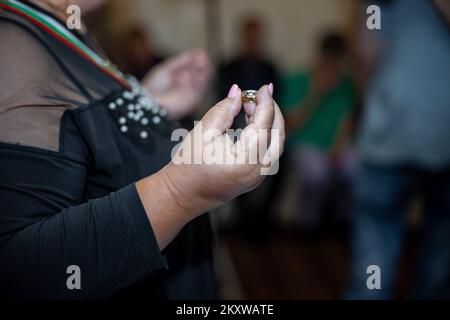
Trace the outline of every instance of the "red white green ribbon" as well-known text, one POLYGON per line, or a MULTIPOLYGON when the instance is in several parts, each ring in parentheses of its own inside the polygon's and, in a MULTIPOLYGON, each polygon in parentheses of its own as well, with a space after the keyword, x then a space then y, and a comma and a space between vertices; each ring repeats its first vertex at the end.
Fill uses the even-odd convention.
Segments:
POLYGON ((60 22, 52 17, 33 8, 17 0, 0 0, 0 7, 6 10, 13 12, 22 16, 34 24, 40 27, 65 44, 89 61, 109 76, 113 78, 122 85, 130 89, 130 85, 124 74, 114 65, 108 60, 99 55, 80 40, 60 22))

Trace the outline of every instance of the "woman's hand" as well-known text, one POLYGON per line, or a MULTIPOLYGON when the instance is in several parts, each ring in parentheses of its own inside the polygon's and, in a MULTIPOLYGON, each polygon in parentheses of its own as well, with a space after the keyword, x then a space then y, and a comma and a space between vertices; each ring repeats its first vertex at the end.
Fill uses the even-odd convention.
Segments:
POLYGON ((206 53, 201 50, 196 50, 183 53, 167 60, 151 70, 142 83, 152 95, 158 104, 167 109, 169 118, 176 119, 181 118, 193 112, 199 105, 206 92, 207 87, 212 74, 212 65, 206 53))
POLYGON ((261 87, 257 96, 258 105, 254 108, 254 114, 247 118, 249 122, 242 132, 239 140, 235 144, 226 132, 231 126, 235 117, 240 111, 242 106, 240 89, 236 85, 231 88, 229 96, 214 106, 195 127, 185 139, 171 163, 162 170, 168 184, 177 198, 184 199, 179 201, 184 207, 184 211, 192 217, 219 206, 235 197, 256 187, 265 178, 261 170, 276 161, 282 152, 281 148, 284 142, 284 121, 280 111, 273 99, 268 86, 261 87), (279 154, 272 154, 271 158, 263 159, 269 145, 273 148, 277 145, 279 154), (199 159, 204 161, 200 164, 175 164, 181 162, 181 158, 191 163, 199 159), (278 129, 277 136, 271 137, 271 128, 278 129), (186 151, 191 155, 186 158, 186 151), (201 148, 197 147, 201 144, 201 148))
POLYGON ((207 113, 182 142, 171 162, 155 174, 136 183, 138 190, 155 232, 160 247, 164 247, 184 224, 201 214, 219 206, 241 194, 250 191, 261 183, 264 178, 263 169, 277 162, 283 150, 285 135, 284 122, 281 112, 272 97, 271 87, 264 86, 258 90, 256 107, 245 107, 248 123, 242 132, 238 141, 234 143, 226 131, 231 127, 233 120, 242 108, 241 91, 235 84, 231 89, 228 97, 215 105, 207 113), (180 163, 180 159, 186 159, 192 163, 180 163), (201 160, 194 164, 194 159, 201 160))

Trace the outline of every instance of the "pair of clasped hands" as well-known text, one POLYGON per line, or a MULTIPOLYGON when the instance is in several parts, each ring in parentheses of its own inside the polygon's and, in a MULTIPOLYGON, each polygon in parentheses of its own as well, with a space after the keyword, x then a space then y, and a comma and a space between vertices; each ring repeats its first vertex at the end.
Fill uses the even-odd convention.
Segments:
MULTIPOLYGON (((261 168, 271 163, 276 163, 282 152, 285 138, 285 128, 283 116, 277 104, 272 97, 274 88, 272 84, 262 86, 257 92, 256 102, 242 103, 241 90, 235 83, 230 89, 227 97, 211 108, 200 121, 203 132, 211 128, 215 133, 212 144, 219 147, 232 157, 243 159, 258 148, 262 139, 266 139, 267 151, 260 161, 243 163, 238 161, 230 163, 175 164, 172 161, 156 173, 136 183, 138 192, 151 223, 160 248, 164 248, 185 224, 200 215, 223 204, 239 195, 252 190, 261 183, 265 176, 261 174, 261 168), (234 143, 226 132, 232 125, 234 119, 244 107, 247 125, 243 130, 239 140, 234 143)), ((200 103, 206 92, 212 72, 211 62, 203 51, 192 51, 173 58, 154 68, 144 80, 143 84, 159 104, 167 109, 169 116, 174 119, 190 113, 200 103)), ((194 129, 184 140, 180 148, 181 149, 192 139, 194 129)), ((203 149, 208 144, 203 143, 203 149)))

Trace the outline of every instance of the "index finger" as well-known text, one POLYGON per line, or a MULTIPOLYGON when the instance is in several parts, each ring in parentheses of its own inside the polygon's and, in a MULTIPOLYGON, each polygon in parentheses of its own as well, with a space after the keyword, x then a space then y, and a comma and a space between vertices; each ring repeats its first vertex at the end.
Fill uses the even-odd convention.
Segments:
POLYGON ((258 90, 256 98, 257 104, 256 104, 253 116, 251 119, 249 124, 252 124, 254 128, 259 129, 271 129, 274 119, 275 113, 274 106, 274 102, 268 86, 269 85, 264 85, 258 90))

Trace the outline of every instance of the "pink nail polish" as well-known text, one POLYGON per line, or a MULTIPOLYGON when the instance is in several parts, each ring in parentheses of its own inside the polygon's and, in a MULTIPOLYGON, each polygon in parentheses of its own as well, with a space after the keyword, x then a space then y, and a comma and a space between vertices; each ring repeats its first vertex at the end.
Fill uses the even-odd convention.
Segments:
POLYGON ((272 97, 273 95, 273 89, 274 91, 273 83, 270 83, 268 86, 269 91, 271 95, 272 97))
POLYGON ((235 84, 233 84, 228 94, 228 98, 234 98, 236 95, 238 91, 238 86, 235 84))

